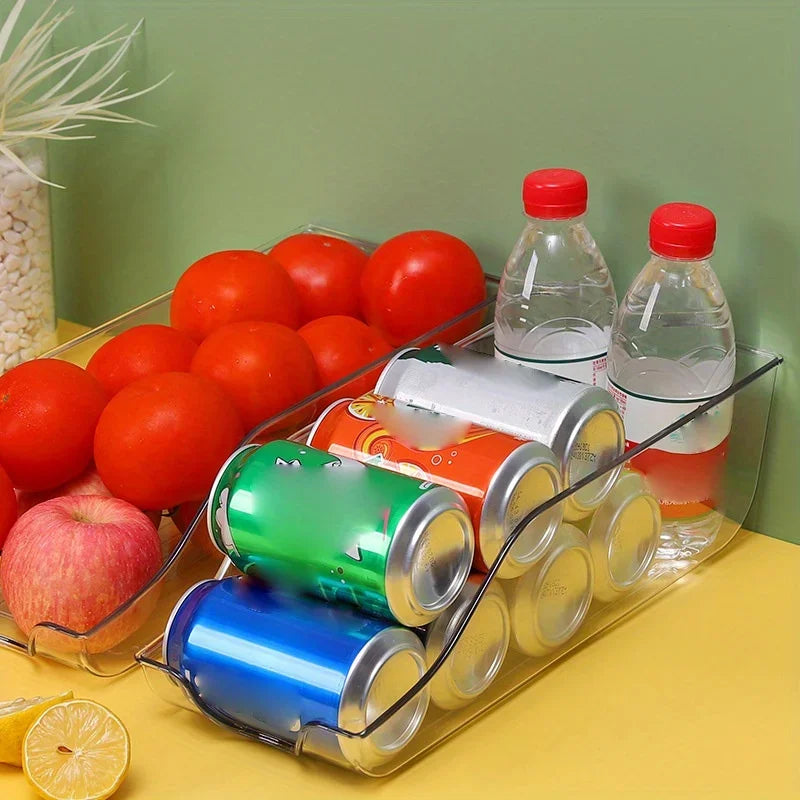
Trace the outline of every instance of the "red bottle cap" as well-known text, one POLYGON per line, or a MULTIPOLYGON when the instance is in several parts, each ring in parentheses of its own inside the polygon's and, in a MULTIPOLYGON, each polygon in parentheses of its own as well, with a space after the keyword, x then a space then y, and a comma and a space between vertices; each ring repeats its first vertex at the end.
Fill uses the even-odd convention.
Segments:
POLYGON ((586 177, 578 171, 561 168, 540 169, 530 173, 524 179, 522 193, 524 211, 529 216, 542 219, 567 219, 581 215, 586 212, 588 191, 586 177))
POLYGON ((696 260, 708 257, 712 253, 716 235, 716 220, 714 214, 708 209, 699 205, 688 203, 668 203, 657 207, 651 215, 649 231, 651 251, 655 254, 669 258, 688 260, 696 260))

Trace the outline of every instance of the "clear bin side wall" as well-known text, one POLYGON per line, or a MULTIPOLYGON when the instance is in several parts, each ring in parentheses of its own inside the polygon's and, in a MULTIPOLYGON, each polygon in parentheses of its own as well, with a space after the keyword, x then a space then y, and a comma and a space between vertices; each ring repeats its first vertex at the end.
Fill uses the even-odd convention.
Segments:
MULTIPOLYGON (((86 5, 57 32, 59 48, 87 42, 123 23, 145 17, 144 30, 129 58, 130 86, 142 86, 175 71, 166 86, 123 109, 156 124, 155 128, 104 126, 96 140, 51 145, 51 178, 69 188, 52 192, 59 315, 92 325, 167 289, 190 261, 214 249, 252 246, 308 218, 379 240, 401 230, 426 226, 446 230, 470 240, 490 273, 499 271, 521 225, 520 177, 537 166, 568 165, 586 171, 590 184, 589 226, 602 248, 621 294, 646 259, 647 217, 654 206, 669 199, 707 203, 719 217, 719 242, 715 264, 731 304, 740 340, 795 356, 800 342, 797 308, 800 223, 795 212, 800 168, 797 109, 784 98, 797 96, 799 79, 792 43, 800 36, 800 19, 793 8, 703 1, 686 8, 671 4, 500 2, 462 4, 370 3, 331 4, 241 0, 220 13, 218 3, 112 0, 86 5)), ((791 466, 800 438, 791 410, 800 400, 800 382, 794 369, 780 376, 762 484, 748 526, 800 542, 796 520, 800 507, 791 466)))

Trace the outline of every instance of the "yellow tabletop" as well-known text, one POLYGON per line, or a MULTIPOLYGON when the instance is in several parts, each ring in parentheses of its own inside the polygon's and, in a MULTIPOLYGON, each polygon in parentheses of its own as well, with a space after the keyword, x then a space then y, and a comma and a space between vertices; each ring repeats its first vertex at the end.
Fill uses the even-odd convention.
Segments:
MULTIPOLYGON (((11 652, 0 651, 0 698, 52 693, 68 688, 107 705, 124 720, 132 736, 132 771, 116 798, 197 798, 326 798, 506 797, 579 798, 800 798, 800 680, 800 639, 797 610, 800 605, 800 547, 743 531, 728 549, 601 638, 582 648, 500 707, 405 770, 385 780, 363 778, 312 760, 302 760, 236 737, 191 712, 173 708, 154 695, 139 671, 114 679, 104 679, 11 652)), ((34 798, 20 772, 0 766, 0 797, 6 800, 34 798)))

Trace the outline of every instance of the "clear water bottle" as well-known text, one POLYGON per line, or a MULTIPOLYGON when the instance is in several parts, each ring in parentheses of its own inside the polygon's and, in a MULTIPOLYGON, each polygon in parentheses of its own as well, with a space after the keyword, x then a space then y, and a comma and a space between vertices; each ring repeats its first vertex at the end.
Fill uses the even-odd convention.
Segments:
POLYGON ((527 222, 506 263, 497 298, 495 317, 495 356, 589 384, 604 386, 609 336, 617 305, 612 279, 604 259, 583 221, 587 205, 587 181, 582 173, 568 169, 543 169, 530 173, 524 180, 522 194, 527 222))
MULTIPOLYGON (((608 387, 615 396, 624 419, 629 447, 633 446, 691 411, 732 384, 735 370, 735 338, 731 314, 722 289, 710 263, 716 234, 716 220, 711 210, 689 203, 669 203, 654 210, 650 223, 650 260, 631 285, 618 311, 612 331, 608 370, 608 387)), ((734 402, 732 397, 634 459, 634 466, 645 474, 661 504, 664 526, 659 556, 668 559, 690 558, 713 541, 723 519, 717 509, 734 402)))

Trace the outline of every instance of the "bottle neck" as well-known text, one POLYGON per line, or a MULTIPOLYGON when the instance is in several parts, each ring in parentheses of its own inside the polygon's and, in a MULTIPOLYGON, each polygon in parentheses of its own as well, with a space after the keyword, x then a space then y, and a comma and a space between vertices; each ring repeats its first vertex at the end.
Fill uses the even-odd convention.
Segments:
POLYGON ((568 218, 555 219, 534 217, 525 214, 528 226, 533 226, 546 233, 555 233, 578 225, 583 226, 584 224, 585 215, 581 215, 568 218))
POLYGON ((651 250, 651 264, 658 264, 663 270, 674 273, 685 272, 690 272, 699 268, 711 268, 711 254, 699 259, 679 259, 662 255, 651 250))

